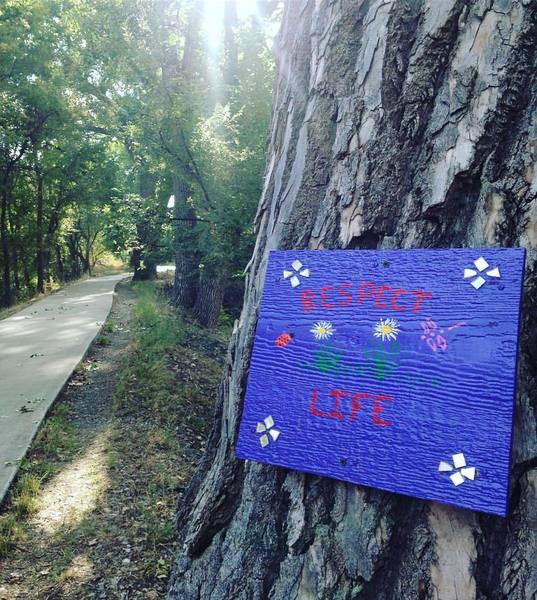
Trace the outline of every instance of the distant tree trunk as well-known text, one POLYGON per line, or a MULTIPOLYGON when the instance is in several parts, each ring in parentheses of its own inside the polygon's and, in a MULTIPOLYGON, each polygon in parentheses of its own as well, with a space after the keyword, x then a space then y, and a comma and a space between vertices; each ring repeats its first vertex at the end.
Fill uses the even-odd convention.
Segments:
POLYGON ((80 277, 80 266, 78 252, 78 239, 77 234, 71 233, 68 238, 67 242, 69 254, 69 279, 75 279, 80 277))
POLYGON ((134 268, 133 281, 147 281, 155 278, 157 273, 157 265, 155 260, 151 253, 151 249, 149 245, 150 228, 145 226, 142 222, 136 225, 139 246, 133 249, 131 264, 134 268))
POLYGON ((13 276, 13 280, 15 289, 15 296, 18 297, 21 290, 19 272, 19 265, 17 247, 13 245, 12 250, 13 276))
MULTIPOLYGON (((134 268, 133 280, 150 280, 155 278, 157 273, 157 263, 154 254, 154 235, 151 224, 145 221, 140 221, 136 226, 138 244, 133 253, 131 264, 134 268)), ((139 175, 139 188, 141 197, 147 199, 152 198, 155 194, 155 178, 146 165, 142 162, 139 175)))
MULTIPOLYGON (((227 282, 228 260, 220 259, 219 264, 207 266, 199 272, 198 288, 194 310, 194 314, 202 325, 209 328, 214 327, 217 323, 221 308, 227 282)), ((231 103, 233 99, 233 89, 239 84, 238 73, 238 49, 235 30, 237 26, 237 11, 236 0, 225 0, 224 7, 224 47, 223 78, 225 86, 222 100, 226 103, 231 103)))
POLYGON ((225 274, 220 271, 215 271, 205 268, 201 270, 199 281, 199 287, 194 310, 194 314, 203 327, 211 328, 215 327, 218 321, 223 299, 225 287, 225 274))
POLYGON ((135 274, 140 272, 141 267, 142 253, 140 248, 136 247, 134 248, 133 248, 130 261, 130 265, 133 269, 134 272, 133 279, 135 274))
POLYGON ((240 315, 244 294, 244 281, 242 278, 232 277, 227 283, 225 287, 223 300, 222 302, 222 306, 231 319, 237 319, 240 315))
POLYGON ((287 1, 280 37, 274 44, 279 65, 265 184, 256 220, 257 242, 248 271, 244 309, 231 339, 225 375, 220 388, 215 423, 204 458, 178 509, 180 548, 170 583, 169 597, 178 600, 296 600, 425 600, 529 600, 537 597, 537 439, 535 425, 537 405, 537 199, 537 5, 535 1, 465 2, 458 0, 432 2, 329 0, 287 1), (268 253, 274 248, 375 248, 519 246, 528 248, 517 405, 510 516, 504 519, 256 463, 236 460, 234 452, 268 253))
MULTIPOLYGON (((181 308, 191 308, 194 304, 196 298, 199 260, 198 241, 196 235, 196 212, 194 206, 190 203, 191 187, 185 175, 191 162, 189 155, 188 141, 181 127, 183 126, 179 123, 174 126, 174 134, 179 162, 177 172, 172 174, 173 190, 175 201, 173 214, 174 224, 175 274, 173 293, 174 303, 181 308)), ((179 80, 191 94, 190 87, 198 76, 197 54, 201 43, 200 28, 202 15, 199 3, 194 3, 189 11, 182 59, 178 60, 178 51, 171 55, 166 76, 177 86, 179 80)), ((196 100, 191 97, 191 103, 196 100)))
POLYGON ((17 226, 14 217, 12 209, 12 205, 11 201, 8 205, 8 225, 11 239, 16 241, 16 243, 12 245, 11 252, 12 256, 13 274, 13 280, 17 297, 20 296, 21 289, 19 271, 19 256, 18 251, 19 235, 17 226))
POLYGON ((175 269, 173 296, 175 305, 182 308, 191 308, 194 304, 196 296, 199 259, 195 232, 196 216, 194 209, 189 203, 190 190, 184 179, 174 175, 172 177, 175 202, 173 211, 174 223, 175 269))
POLYGON ((55 244, 56 260, 56 266, 57 274, 59 281, 65 281, 65 267, 63 258, 62 253, 62 246, 59 244, 55 244))
POLYGON ((43 192, 44 182, 43 174, 38 170, 36 170, 36 244, 37 248, 36 259, 37 281, 37 293, 44 293, 45 289, 44 285, 45 275, 45 260, 44 237, 44 196, 43 192))
POLYGON ((25 288, 28 294, 32 294, 33 292, 33 288, 27 262, 26 261, 25 256, 23 253, 22 260, 22 271, 24 283, 25 288))
POLYGON ((80 241, 79 239, 77 242, 77 247, 76 251, 81 265, 81 269, 83 274, 87 273, 90 274, 90 269, 91 267, 89 259, 86 248, 82 248, 80 241))
POLYGON ((11 306, 13 300, 12 296, 11 279, 11 262, 9 236, 7 224, 7 216, 9 193, 9 182, 6 176, 2 183, 3 183, 1 191, 0 206, 0 238, 2 249, 2 261, 3 265, 2 274, 2 306, 7 307, 11 306))
POLYGON ((91 277, 92 273, 91 254, 91 247, 88 242, 85 244, 84 253, 83 263, 84 265, 84 271, 87 272, 91 277))

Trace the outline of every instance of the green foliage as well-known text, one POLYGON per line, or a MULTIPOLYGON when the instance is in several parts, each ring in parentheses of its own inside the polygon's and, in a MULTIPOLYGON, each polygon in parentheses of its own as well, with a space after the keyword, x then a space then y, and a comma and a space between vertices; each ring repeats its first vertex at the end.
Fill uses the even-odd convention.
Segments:
POLYGON ((93 0, 89 2, 54 0, 5 0, 0 7, 0 256, 2 305, 25 299, 51 282, 72 279, 93 271, 107 251, 131 261, 137 275, 151 277, 158 262, 171 260, 176 250, 182 248, 199 263, 226 278, 240 277, 253 247, 253 217, 261 191, 264 153, 270 108, 273 63, 263 25, 253 19, 233 23, 221 21, 233 40, 233 49, 210 47, 203 34, 206 15, 203 0, 93 0), (186 190, 184 198, 176 198, 175 218, 166 206, 174 189, 174 182, 186 190), (195 228, 181 227, 187 208, 195 228))
POLYGON ((254 242, 253 218, 261 193, 262 179, 265 157, 265 148, 270 112, 273 71, 272 57, 266 43, 266 36, 255 22, 243 23, 236 33, 238 52, 237 74, 236 85, 229 89, 226 103, 218 102, 207 116, 199 119, 192 135, 192 147, 203 175, 203 182, 211 202, 209 207, 204 206, 202 195, 197 191, 197 214, 207 220, 198 225, 198 241, 203 263, 226 273, 227 277, 240 277, 251 254, 254 242))

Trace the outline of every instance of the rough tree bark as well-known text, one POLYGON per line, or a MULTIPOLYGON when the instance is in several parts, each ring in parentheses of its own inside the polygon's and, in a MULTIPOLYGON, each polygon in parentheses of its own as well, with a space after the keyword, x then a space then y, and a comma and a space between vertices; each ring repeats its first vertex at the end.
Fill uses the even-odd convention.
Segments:
POLYGON ((205 268, 200 271, 198 291, 194 308, 194 314, 203 327, 211 328, 216 326, 221 309, 224 295, 226 279, 224 272, 218 271, 218 267, 215 269, 209 269, 205 268))
POLYGON ((537 439, 535 422, 537 370, 537 252, 537 5, 535 1, 385 0, 290 0, 285 7, 281 33, 275 47, 279 64, 265 186, 256 219, 257 243, 249 268, 244 308, 230 343, 225 374, 220 389, 213 431, 202 463, 178 510, 178 522, 182 545, 170 583, 170 599, 290 599, 492 599, 527 600, 537 597, 537 439), (519 245, 528 248, 515 432, 510 517, 503 519, 236 459, 234 451, 268 251, 277 248, 397 248, 519 245))

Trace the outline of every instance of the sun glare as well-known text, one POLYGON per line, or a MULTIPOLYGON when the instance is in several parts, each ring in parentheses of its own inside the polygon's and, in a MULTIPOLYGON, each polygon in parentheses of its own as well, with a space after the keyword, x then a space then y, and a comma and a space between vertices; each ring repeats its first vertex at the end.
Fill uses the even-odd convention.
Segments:
MULTIPOLYGON (((240 18, 244 18, 256 14, 257 10, 257 0, 235 0, 238 16, 240 18)), ((225 0, 205 0, 206 9, 217 12, 223 12, 225 0)))
MULTIPOLYGON (((212 48, 216 48, 220 46, 223 35, 223 28, 225 0, 204 0, 204 27, 208 46, 212 48)), ((237 9, 237 17, 241 20, 254 16, 258 13, 257 6, 257 0, 235 0, 237 9)))

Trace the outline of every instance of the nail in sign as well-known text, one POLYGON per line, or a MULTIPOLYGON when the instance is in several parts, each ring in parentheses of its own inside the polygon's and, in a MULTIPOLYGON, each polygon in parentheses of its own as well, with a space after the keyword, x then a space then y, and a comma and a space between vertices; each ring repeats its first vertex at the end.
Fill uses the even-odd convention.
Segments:
POLYGON ((524 249, 479 249, 348 251, 274 251, 270 253, 237 447, 237 456, 399 493, 501 515, 507 512, 511 441, 521 297, 525 254, 524 249))

